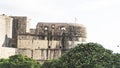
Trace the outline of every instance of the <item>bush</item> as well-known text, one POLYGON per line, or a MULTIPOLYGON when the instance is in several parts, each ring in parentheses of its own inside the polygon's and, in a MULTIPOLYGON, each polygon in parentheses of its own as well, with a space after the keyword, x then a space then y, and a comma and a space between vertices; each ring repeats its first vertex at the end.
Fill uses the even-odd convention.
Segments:
POLYGON ((8 58, 10 59, 1 59, 0 62, 0 68, 40 68, 41 65, 39 64, 40 63, 32 59, 27 57, 28 56, 22 55, 15 55, 10 57, 8 58))
POLYGON ((60 66, 61 63, 59 59, 52 59, 54 60, 49 60, 45 61, 43 65, 42 64, 41 68, 61 68, 61 64, 60 66))

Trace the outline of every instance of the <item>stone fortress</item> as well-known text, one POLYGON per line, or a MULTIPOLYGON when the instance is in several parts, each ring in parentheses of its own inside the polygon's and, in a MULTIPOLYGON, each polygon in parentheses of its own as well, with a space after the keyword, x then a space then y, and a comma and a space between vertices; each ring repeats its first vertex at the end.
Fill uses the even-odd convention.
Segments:
POLYGON ((60 57, 62 53, 63 53, 69 49, 75 47, 78 43, 82 43, 86 42, 86 30, 85 26, 81 25, 82 24, 69 23, 49 22, 38 22, 35 29, 33 29, 29 27, 30 23, 30 21, 27 17, 23 16, 8 16, 4 14, 3 14, 1 15, 0 16, 0 58, 7 58, 12 55, 19 54, 24 54, 31 58, 32 58, 41 62, 46 60, 60 57))

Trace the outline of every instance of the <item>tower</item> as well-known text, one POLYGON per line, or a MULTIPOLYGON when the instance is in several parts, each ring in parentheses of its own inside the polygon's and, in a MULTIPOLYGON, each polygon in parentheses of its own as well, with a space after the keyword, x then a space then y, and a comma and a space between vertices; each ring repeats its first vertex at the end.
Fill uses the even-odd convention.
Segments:
POLYGON ((28 21, 27 17, 22 16, 24 17, 16 16, 10 16, 13 18, 12 25, 13 23, 12 27, 13 25, 12 30, 12 38, 13 40, 12 47, 17 47, 17 38, 19 34, 24 34, 28 32, 29 32, 29 19, 28 21))
POLYGON ((0 48, 2 46, 6 47, 7 46, 8 47, 12 44, 10 44, 12 37, 12 18, 4 14, 0 15, 0 48))

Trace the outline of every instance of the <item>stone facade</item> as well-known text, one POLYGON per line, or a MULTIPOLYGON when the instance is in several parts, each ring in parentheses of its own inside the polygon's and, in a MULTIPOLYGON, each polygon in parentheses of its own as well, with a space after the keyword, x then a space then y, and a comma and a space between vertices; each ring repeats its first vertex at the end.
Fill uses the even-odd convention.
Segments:
POLYGON ((86 41, 86 28, 82 25, 78 25, 77 23, 77 25, 65 23, 49 23, 39 22, 36 27, 36 29, 30 29, 30 33, 20 34, 18 35, 17 40, 17 48, 19 48, 20 52, 18 51, 20 54, 25 54, 30 57, 37 60, 42 61, 48 60, 51 59, 60 57, 62 53, 63 53, 69 49, 75 47, 76 44, 78 43, 82 43, 86 41))
POLYGON ((29 19, 26 18, 28 17, 22 16, 24 17, 20 16, 11 16, 12 19, 13 17, 12 25, 13 23, 12 28, 12 38, 13 40, 12 47, 17 47, 17 38, 19 34, 24 34, 28 32, 29 32, 29 19))
POLYGON ((23 54, 28 56, 29 57, 39 61, 43 61, 51 59, 53 59, 57 58, 61 56, 61 49, 33 49, 21 48, 17 48, 16 50, 16 54, 23 54))
POLYGON ((32 33, 20 34, 19 34, 17 38, 18 38, 17 43, 18 41, 17 47, 20 48, 24 48, 35 49, 46 48, 44 49, 49 48, 71 48, 72 46, 73 44, 74 46, 74 42, 85 42, 86 36, 85 27, 81 26, 75 26, 71 24, 63 23, 38 23, 36 27, 36 29, 32 29, 30 32, 32 33), (83 32, 82 34, 80 33, 83 32))
MULTIPOLYGON (((15 53, 11 52, 12 54, 10 55, 19 54, 24 54, 31 58, 32 58, 41 62, 45 62, 43 61, 47 60, 60 57, 62 53, 63 53, 71 48, 75 47, 77 43, 84 43, 86 40, 86 29, 83 25, 79 24, 62 23, 54 22, 55 23, 45 22, 40 22, 37 24, 35 29, 30 29, 29 26, 29 19, 28 21, 27 17, 15 16, 10 16, 10 17, 9 21, 8 19, 4 21, 6 23, 6 22, 10 22, 12 23, 7 23, 8 24, 7 25, 2 22, 2 24, 2 28, 6 28, 5 25, 10 28, 10 30, 7 29, 3 31, 4 35, 3 33, 2 36, 7 34, 11 39, 11 43, 10 43, 9 47, 14 47, 13 52, 15 48, 15 53), (12 26, 7 26, 10 25, 12 26), (7 33, 4 32, 6 31, 7 33)), ((1 21, 4 19, 0 18, 0 22, 1 21)), ((3 43, 3 42, 0 43, 0 44, 3 43)), ((3 41, 4 39, 1 40, 3 41)), ((5 36, 4 37, 5 39, 5 36)), ((7 54, 7 51, 6 52, 7 54)))
POLYGON ((28 34, 22 34, 24 35, 19 35, 18 38, 18 42, 17 47, 20 48, 34 49, 45 48, 47 48, 47 45, 48 41, 46 40, 42 40, 38 39, 39 37, 34 35, 28 34))
POLYGON ((0 58, 9 58, 9 56, 14 55, 16 54, 16 50, 17 48, 4 47, 0 47, 0 58))
POLYGON ((11 45, 12 33, 12 18, 9 16, 2 14, 4 15, 0 15, 0 47, 6 47, 7 45, 7 47, 11 45))

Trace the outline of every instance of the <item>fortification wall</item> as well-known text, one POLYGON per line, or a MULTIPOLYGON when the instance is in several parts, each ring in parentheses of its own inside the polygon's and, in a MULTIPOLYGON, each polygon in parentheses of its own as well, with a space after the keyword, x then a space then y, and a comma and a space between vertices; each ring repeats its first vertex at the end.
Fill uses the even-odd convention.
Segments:
POLYGON ((43 61, 50 59, 57 58, 61 56, 61 49, 29 49, 23 48, 25 49, 22 48, 20 48, 16 50, 16 54, 23 54, 27 56, 36 60, 43 61))
POLYGON ((47 41, 45 40, 18 40, 18 48, 25 48, 34 49, 43 48, 47 48, 47 41))
POLYGON ((12 37, 12 18, 8 16, 4 15, 0 15, 0 47, 5 46, 9 46, 10 40, 12 37))
POLYGON ((5 26, 5 20, 2 15, 1 17, 0 15, 0 46, 1 48, 3 44, 5 39, 6 32, 5 29, 6 31, 5 26))
POLYGON ((8 57, 16 54, 16 48, 3 47, 0 47, 0 58, 10 58, 8 57))
POLYGON ((20 48, 16 50, 16 54, 22 54, 28 56, 30 58, 32 58, 32 50, 31 49, 21 48, 23 49, 20 48))
POLYGON ((0 47, 0 58, 10 58, 8 57, 14 55, 18 54, 22 54, 28 56, 29 58, 33 58, 34 59, 42 62, 43 61, 50 59, 57 58, 61 56, 61 51, 63 50, 59 49, 54 49, 56 48, 52 49, 34 49, 20 48, 12 48, 4 47, 0 47))
MULTIPOLYGON (((18 46, 16 47, 20 48, 24 48, 35 49, 43 49, 41 48, 47 49, 48 48, 48 44, 48 40, 18 40, 18 46)), ((50 48, 58 48, 60 46, 60 42, 58 41, 52 40, 54 41, 50 41, 49 43, 53 45, 50 46, 50 48)))
MULTIPOLYGON (((36 49, 43 49, 41 48, 47 49, 48 47, 48 40, 46 39, 42 40, 38 38, 40 37, 36 35, 37 36, 33 36, 28 34, 23 34, 25 35, 18 35, 18 38, 17 43, 18 41, 17 47, 19 48, 23 48, 36 49)), ((59 48, 59 47, 61 44, 61 42, 56 40, 53 40, 49 41, 50 46, 51 44, 50 48, 59 48)))
MULTIPOLYGON (((62 45, 62 41, 61 40, 57 41, 59 40, 53 40, 49 41, 49 46, 48 44, 48 40, 46 39, 42 40, 38 38, 40 37, 36 35, 37 36, 28 35, 30 34, 25 34, 21 35, 18 35, 18 38, 17 43, 18 41, 17 47, 20 48, 34 49, 43 49, 52 48, 50 49, 58 48, 62 48, 63 46, 62 45)), ((84 38, 80 38, 76 41, 72 40, 74 41, 65 41, 64 46, 65 44, 64 48, 68 48, 67 49, 75 47, 78 43, 85 43, 83 42, 84 38)))

